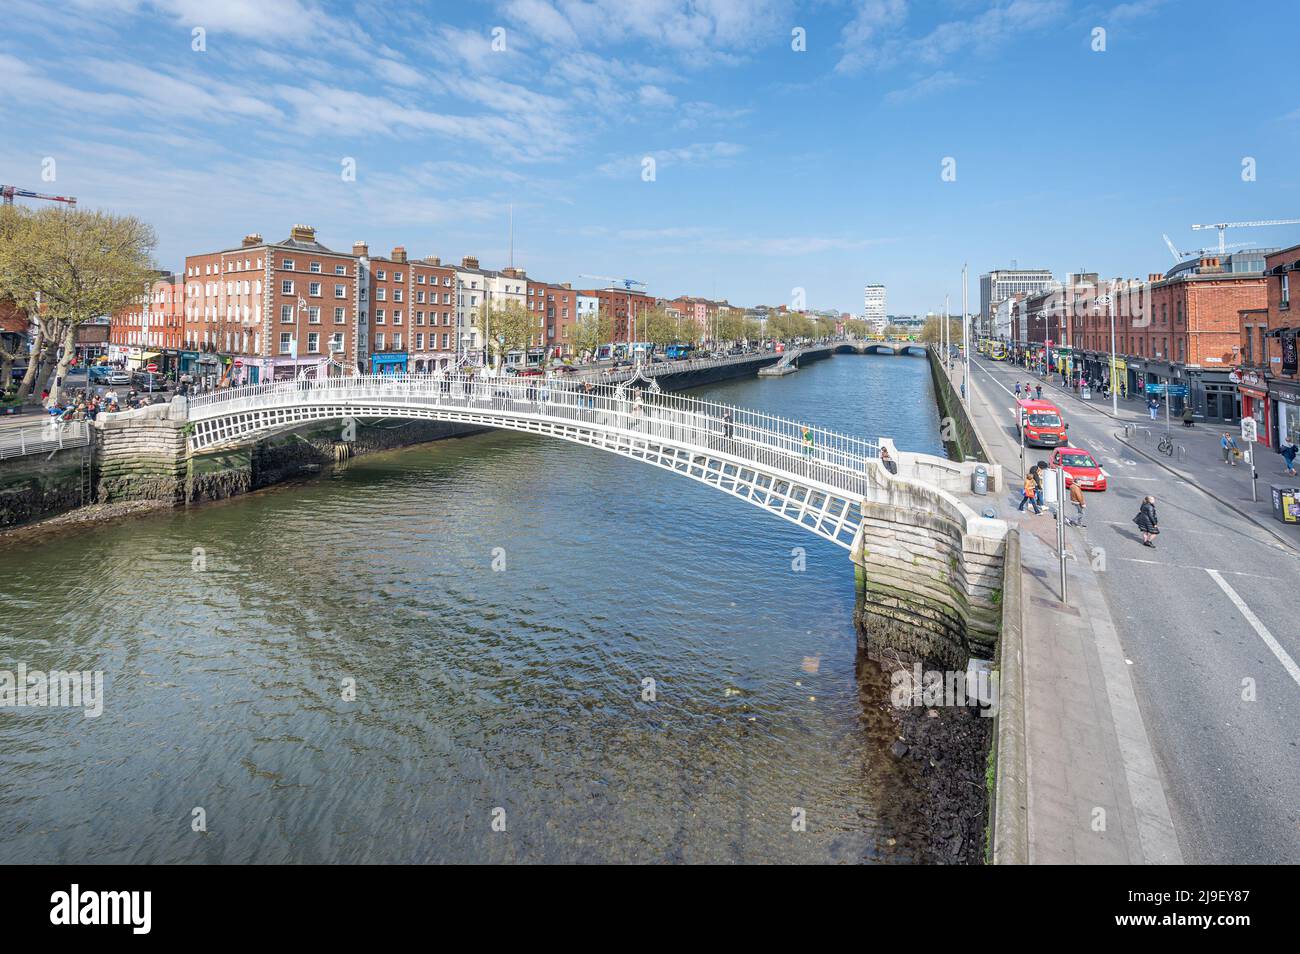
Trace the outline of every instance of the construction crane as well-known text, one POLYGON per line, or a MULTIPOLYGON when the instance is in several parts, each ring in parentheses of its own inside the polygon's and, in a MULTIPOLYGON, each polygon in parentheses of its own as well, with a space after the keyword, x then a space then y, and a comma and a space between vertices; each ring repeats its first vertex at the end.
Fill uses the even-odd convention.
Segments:
POLYGON ((15 197, 34 198, 67 203, 70 206, 75 207, 78 200, 74 197, 44 194, 11 185, 0 185, 0 193, 3 197, 3 204, 12 205, 15 197))
POLYGON ((1218 249, 1221 254, 1227 249, 1224 243, 1224 233, 1227 228, 1254 227, 1263 227, 1300 224, 1300 219, 1292 218, 1293 219, 1263 220, 1201 224, 1192 224, 1190 229, 1199 230, 1218 229, 1218 249))
POLYGON ((627 291, 631 291, 634 285, 645 287, 646 283, 628 278, 618 278, 607 276, 582 274, 577 277, 603 280, 608 281, 611 285, 616 284, 622 284, 627 291))
MULTIPOLYGON (((1189 258, 1216 251, 1215 247, 1207 247, 1193 250, 1181 251, 1174 245, 1168 235, 1164 233, 1163 238, 1166 245, 1174 257, 1176 264, 1189 258)), ((1226 249, 1249 246, 1253 243, 1241 242, 1222 246, 1217 250, 1221 255, 1226 249)))

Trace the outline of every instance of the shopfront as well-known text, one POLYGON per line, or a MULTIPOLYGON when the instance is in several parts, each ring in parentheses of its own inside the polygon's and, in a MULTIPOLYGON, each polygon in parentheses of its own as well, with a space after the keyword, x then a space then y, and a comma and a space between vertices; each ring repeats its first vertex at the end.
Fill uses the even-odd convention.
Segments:
POLYGON ((408 355, 404 352, 383 352, 371 354, 371 373, 379 375, 392 375, 405 373, 407 369, 408 355))
POLYGON ((1252 418, 1256 421, 1258 442, 1269 447, 1276 447, 1276 436, 1273 426, 1272 402, 1269 398, 1267 388, 1260 375, 1252 370, 1240 375, 1238 387, 1242 419, 1252 418))
POLYGON ((1300 383, 1271 381, 1268 386, 1268 396, 1276 426, 1275 434, 1278 441, 1277 448, 1285 444, 1300 445, 1300 383))

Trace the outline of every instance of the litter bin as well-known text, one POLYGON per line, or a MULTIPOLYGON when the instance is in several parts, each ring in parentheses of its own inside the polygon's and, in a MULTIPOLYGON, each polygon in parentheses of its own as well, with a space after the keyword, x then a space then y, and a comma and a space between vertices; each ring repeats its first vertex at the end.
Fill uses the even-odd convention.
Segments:
POLYGON ((1274 517, 1281 522, 1294 524, 1300 522, 1300 487, 1292 487, 1272 485, 1270 488, 1273 513, 1274 517))
POLYGON ((975 494, 980 495, 986 495, 988 491, 988 473, 986 467, 982 465, 977 465, 974 469, 972 483, 972 489, 975 494))

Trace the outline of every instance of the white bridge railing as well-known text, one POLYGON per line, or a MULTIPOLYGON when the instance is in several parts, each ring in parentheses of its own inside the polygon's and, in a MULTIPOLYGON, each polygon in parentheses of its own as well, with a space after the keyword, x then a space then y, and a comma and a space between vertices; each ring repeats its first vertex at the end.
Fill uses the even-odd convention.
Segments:
POLYGON ((538 377, 496 378, 458 374, 421 374, 352 376, 290 381, 231 388, 191 398, 187 418, 199 425, 191 439, 197 447, 214 446, 247 433, 237 426, 223 427, 221 421, 261 410, 326 405, 363 416, 398 413, 405 406, 448 411, 447 420, 463 417, 488 424, 493 417, 517 429, 540 430, 545 424, 570 425, 601 431, 618 431, 632 438, 658 438, 691 448, 728 454, 766 469, 804 477, 843 491, 864 493, 869 463, 878 457, 878 444, 755 410, 696 399, 643 387, 538 377))

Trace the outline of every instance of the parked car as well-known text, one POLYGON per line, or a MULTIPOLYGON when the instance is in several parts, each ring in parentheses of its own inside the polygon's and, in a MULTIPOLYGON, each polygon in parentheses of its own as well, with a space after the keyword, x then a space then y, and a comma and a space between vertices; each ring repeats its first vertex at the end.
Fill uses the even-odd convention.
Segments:
POLYGON ((132 375, 127 381, 109 383, 130 383, 147 392, 166 390, 166 381, 161 373, 137 370, 132 375))
POLYGON ((109 366, 100 365, 89 368, 88 381, 91 384, 126 385, 131 383, 131 378, 125 371, 109 366))
POLYGON ((1067 446, 1056 449, 1051 460, 1052 466, 1060 466, 1064 470, 1067 487, 1077 481, 1083 490, 1105 491, 1107 487, 1107 475, 1105 471, 1090 453, 1080 447, 1067 446))

